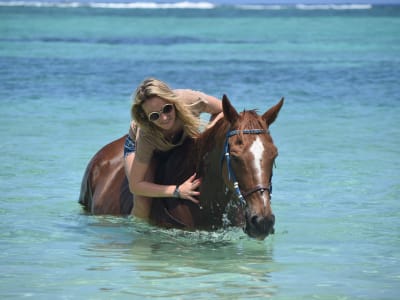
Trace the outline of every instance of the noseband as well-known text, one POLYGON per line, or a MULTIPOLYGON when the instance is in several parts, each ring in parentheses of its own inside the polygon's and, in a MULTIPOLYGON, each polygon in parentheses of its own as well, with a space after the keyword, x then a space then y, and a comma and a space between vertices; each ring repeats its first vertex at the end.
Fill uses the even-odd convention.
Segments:
POLYGON ((225 141, 224 146, 224 153, 221 160, 221 165, 222 167, 223 160, 226 159, 228 174, 228 179, 233 182, 234 187, 236 195, 240 201, 241 205, 246 206, 245 198, 256 192, 260 191, 262 193, 267 190, 270 195, 272 192, 272 175, 270 180, 269 187, 263 186, 260 183, 253 188, 247 191, 243 192, 240 190, 238 182, 231 166, 229 138, 240 133, 245 134, 268 134, 270 130, 266 129, 250 129, 246 130, 232 130, 227 132, 225 141))

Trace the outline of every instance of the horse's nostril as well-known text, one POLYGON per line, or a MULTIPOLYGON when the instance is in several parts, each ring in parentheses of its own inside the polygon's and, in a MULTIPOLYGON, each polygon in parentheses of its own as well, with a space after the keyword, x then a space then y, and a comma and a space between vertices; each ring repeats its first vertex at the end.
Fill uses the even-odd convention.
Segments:
POLYGON ((255 225, 262 223, 266 223, 271 224, 273 225, 275 222, 275 217, 273 214, 269 217, 260 217, 256 215, 251 217, 251 223, 255 225))
POLYGON ((264 231, 268 231, 272 229, 270 228, 273 228, 275 221, 275 217, 273 214, 269 217, 260 217, 256 215, 251 217, 250 219, 251 225, 259 230, 264 231))
POLYGON ((258 222, 258 216, 254 216, 252 217, 251 218, 251 222, 253 226, 257 226, 258 222))

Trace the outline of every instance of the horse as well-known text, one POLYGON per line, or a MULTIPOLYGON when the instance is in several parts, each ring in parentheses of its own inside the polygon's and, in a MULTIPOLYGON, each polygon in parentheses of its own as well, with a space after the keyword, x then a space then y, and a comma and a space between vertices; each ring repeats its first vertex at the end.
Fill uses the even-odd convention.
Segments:
MULTIPOLYGON (((186 230, 215 230, 231 226, 235 227, 242 226, 244 231, 248 236, 261 240, 274 233, 275 218, 271 207, 272 177, 274 162, 278 152, 270 134, 269 127, 276 119, 285 99, 283 98, 260 116, 256 110, 245 110, 239 114, 233 106, 227 96, 223 94, 222 103, 224 116, 211 127, 202 132, 198 138, 187 138, 183 144, 167 153, 158 153, 154 158, 157 164, 155 182, 159 184, 172 185, 180 184, 194 173, 202 180, 198 205, 190 201, 177 198, 157 198, 153 199, 149 222, 154 225, 169 228, 178 228, 186 230)), ((123 164, 123 148, 126 135, 101 148, 93 157, 87 166, 82 181, 79 202, 87 212, 94 214, 129 215, 134 205, 134 196, 130 191, 123 164)))

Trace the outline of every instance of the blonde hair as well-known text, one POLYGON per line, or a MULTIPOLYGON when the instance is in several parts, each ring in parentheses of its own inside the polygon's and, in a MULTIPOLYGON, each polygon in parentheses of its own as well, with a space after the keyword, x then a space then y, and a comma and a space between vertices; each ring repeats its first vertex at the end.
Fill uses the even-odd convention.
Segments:
POLYGON ((175 106, 176 116, 183 124, 183 129, 187 136, 194 138, 198 137, 201 123, 200 119, 193 114, 185 104, 166 83, 154 78, 147 78, 138 87, 133 96, 133 102, 131 108, 131 114, 132 118, 144 132, 158 137, 160 142, 170 144, 165 138, 159 127, 149 120, 142 106, 145 101, 153 97, 158 97, 175 106))

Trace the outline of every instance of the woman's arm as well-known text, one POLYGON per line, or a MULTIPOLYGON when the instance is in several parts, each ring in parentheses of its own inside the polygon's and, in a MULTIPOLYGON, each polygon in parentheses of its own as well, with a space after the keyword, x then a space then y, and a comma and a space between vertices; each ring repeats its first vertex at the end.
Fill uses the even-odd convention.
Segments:
POLYGON ((222 101, 219 99, 209 95, 204 94, 206 95, 207 105, 206 112, 210 113, 212 116, 213 117, 214 117, 220 113, 222 112, 222 101))
MULTIPOLYGON (((153 183, 146 178, 149 168, 149 164, 141 162, 135 158, 133 161, 131 171, 129 175, 129 186, 132 193, 143 196, 156 198, 167 197, 173 197, 176 186, 174 185, 161 185, 153 183)), ((180 198, 189 200, 195 203, 200 203, 195 197, 199 196, 201 193, 195 190, 200 186, 201 180, 195 178, 196 174, 194 174, 182 184, 179 187, 180 198)))
POLYGON ((174 190, 174 186, 168 186, 153 184, 150 182, 151 178, 146 178, 146 174, 148 174, 150 168, 148 163, 141 162, 135 157, 133 160, 131 170, 129 177, 130 177, 129 183, 131 192, 135 194, 150 197, 169 197, 173 195, 174 190))
POLYGON ((208 95, 206 95, 206 99, 208 103, 207 102, 206 112, 210 113, 211 115, 208 125, 207 124, 206 129, 213 127, 216 122, 222 118, 223 118, 223 114, 222 101, 212 96, 208 95))
POLYGON ((177 89, 173 91, 181 97, 187 101, 186 104, 192 106, 195 112, 199 113, 205 112, 211 114, 212 116, 217 115, 222 111, 222 101, 216 97, 206 94, 202 92, 188 89, 177 89))

